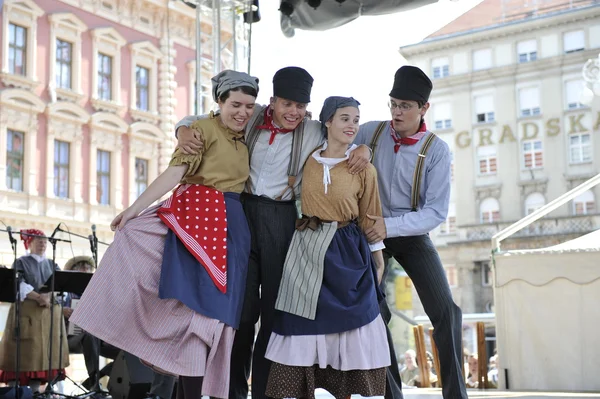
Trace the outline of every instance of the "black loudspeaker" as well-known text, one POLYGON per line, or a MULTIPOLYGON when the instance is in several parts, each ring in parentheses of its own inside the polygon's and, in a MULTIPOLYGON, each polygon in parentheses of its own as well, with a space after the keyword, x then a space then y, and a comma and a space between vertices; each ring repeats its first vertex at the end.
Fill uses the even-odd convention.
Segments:
POLYGON ((150 389, 153 377, 153 373, 151 369, 143 364, 137 357, 123 351, 120 351, 114 362, 110 376, 108 387, 109 392, 114 399, 141 399, 145 398, 150 389))
POLYGON ((260 22, 261 18, 259 6, 259 1, 257 0, 253 0, 252 3, 252 8, 255 10, 243 13, 243 18, 245 23, 255 23, 260 22))

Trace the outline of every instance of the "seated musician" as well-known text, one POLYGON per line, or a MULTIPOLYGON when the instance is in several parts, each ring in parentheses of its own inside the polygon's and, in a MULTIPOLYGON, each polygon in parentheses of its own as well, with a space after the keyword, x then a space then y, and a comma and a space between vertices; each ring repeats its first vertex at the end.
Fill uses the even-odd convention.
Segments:
MULTIPOLYGON (((29 385, 34 392, 39 390, 40 385, 51 381, 59 375, 63 370, 59 370, 59 358, 62 357, 62 368, 69 366, 66 338, 62 345, 63 351, 59 356, 60 338, 61 329, 65 328, 63 320, 60 314, 60 307, 54 300, 49 293, 42 293, 45 283, 53 273, 53 269, 59 270, 58 266, 45 256, 47 245, 47 238, 42 231, 35 229, 28 229, 20 232, 27 254, 17 259, 12 267, 21 273, 22 279, 19 286, 21 302, 20 313, 21 326, 20 331, 20 366, 19 383, 24 386, 29 385), (47 349, 50 343, 50 323, 52 306, 53 322, 52 338, 53 350, 50 375, 48 373, 48 356, 47 349)), ((10 308, 6 327, 0 346, 0 383, 6 383, 13 386, 16 382, 16 368, 15 303, 10 308)))

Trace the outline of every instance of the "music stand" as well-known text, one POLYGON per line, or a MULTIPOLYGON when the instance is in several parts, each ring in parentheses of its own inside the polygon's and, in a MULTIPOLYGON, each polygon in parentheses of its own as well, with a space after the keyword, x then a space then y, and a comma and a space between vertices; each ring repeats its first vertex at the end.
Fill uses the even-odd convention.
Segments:
POLYGON ((54 273, 54 277, 52 276, 48 279, 44 285, 46 287, 51 287, 53 277, 54 279, 54 291, 64 293, 64 292, 76 294, 80 296, 82 295, 93 275, 92 273, 79 272, 73 271, 60 271, 56 270, 54 273))
POLYGON ((13 303, 16 301, 15 282, 15 271, 12 269, 0 268, 0 302, 4 302, 13 303))
MULTIPOLYGON (((49 292, 50 287, 54 287, 54 292, 60 293, 63 298, 60 302, 61 306, 61 314, 64 314, 64 298, 63 293, 72 293, 81 296, 87 286, 93 275, 92 273, 88 273, 72 271, 60 271, 56 270, 48 279, 40 290, 40 292, 49 292)), ((48 385, 55 385, 62 377, 67 378, 77 386, 79 385, 69 378, 62 370, 62 357, 64 330, 61 325, 60 331, 59 346, 59 360, 58 373, 54 379, 48 385)), ((72 398, 74 397, 62 394, 60 396, 68 398, 72 398)))

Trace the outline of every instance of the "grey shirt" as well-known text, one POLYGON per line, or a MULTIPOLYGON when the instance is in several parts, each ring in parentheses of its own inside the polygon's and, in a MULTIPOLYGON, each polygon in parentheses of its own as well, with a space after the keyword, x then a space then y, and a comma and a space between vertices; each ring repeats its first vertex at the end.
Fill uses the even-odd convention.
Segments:
POLYGON ((23 273, 24 282, 32 287, 34 291, 39 293, 40 289, 48 280, 52 274, 52 264, 56 270, 60 270, 60 268, 50 260, 46 258, 38 262, 32 255, 28 255, 22 257, 17 260, 14 266, 19 271, 23 273))

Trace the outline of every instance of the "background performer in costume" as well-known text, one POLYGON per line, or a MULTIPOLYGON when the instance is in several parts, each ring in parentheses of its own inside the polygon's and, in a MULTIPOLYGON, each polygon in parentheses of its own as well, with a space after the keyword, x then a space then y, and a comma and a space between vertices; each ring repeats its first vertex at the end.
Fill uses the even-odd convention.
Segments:
MULTIPOLYGON (((21 311, 20 384, 30 386, 34 392, 39 390, 40 385, 53 380, 58 374, 59 360, 62 355, 62 368, 69 366, 67 336, 60 306, 55 301, 50 293, 40 293, 40 290, 52 275, 53 269, 60 270, 58 266, 45 256, 47 245, 47 238, 42 231, 35 229, 21 230, 28 235, 21 235, 25 248, 29 251, 28 255, 20 257, 12 266, 22 273, 23 279, 20 284, 21 311), (48 350, 50 342, 50 309, 53 305, 52 364, 51 375, 48 375, 48 350), (62 353, 59 353, 61 328, 63 332, 62 353)), ((16 378, 16 338, 14 334, 15 328, 15 308, 14 303, 10 309, 0 349, 0 381, 11 385, 15 383, 16 378)))

